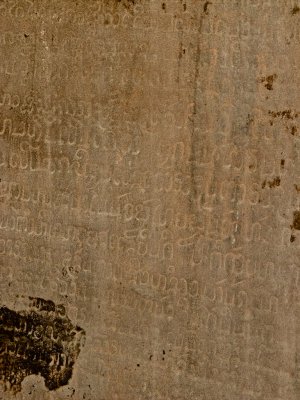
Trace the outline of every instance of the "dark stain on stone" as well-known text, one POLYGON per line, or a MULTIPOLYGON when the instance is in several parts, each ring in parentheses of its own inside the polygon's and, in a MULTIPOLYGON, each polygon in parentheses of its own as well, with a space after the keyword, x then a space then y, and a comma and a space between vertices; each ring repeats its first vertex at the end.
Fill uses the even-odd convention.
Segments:
POLYGON ((208 6, 213 3, 209 2, 211 1, 206 1, 204 4, 203 10, 206 15, 208 15, 208 6))
POLYGON ((277 74, 272 74, 274 75, 271 75, 264 77, 261 78, 261 82, 264 83, 265 88, 268 90, 273 90, 273 84, 276 78, 277 78, 277 74))
POLYGON ((281 179, 279 177, 275 177, 273 180, 273 181, 268 182, 270 188, 274 188, 276 186, 280 186, 281 179))
POLYGON ((179 56, 178 56, 180 60, 183 56, 184 54, 185 56, 186 50, 186 49, 182 47, 182 42, 180 42, 179 56))
POLYGON ((252 117, 249 113, 247 116, 246 124, 246 128, 249 128, 251 124, 252 124, 254 120, 253 115, 252 117))
POLYGON ((285 164, 285 160, 283 159, 282 158, 280 163, 282 170, 284 168, 285 164))
POLYGON ((278 176, 276 177, 271 181, 264 180, 262 184, 262 189, 264 189, 268 184, 269 188, 273 188, 277 186, 277 187, 280 186, 281 179, 278 176))
POLYGON ((294 211, 293 216, 293 226, 292 224, 291 228, 296 230, 300 230, 300 211, 294 211))
POLYGON ((294 184, 294 186, 297 192, 300 193, 300 186, 299 186, 296 184, 294 184))
POLYGON ((289 110, 280 111, 274 112, 275 111, 270 111, 268 112, 270 116, 272 116, 274 118, 289 119, 293 119, 298 117, 298 113, 293 111, 289 109, 289 110))
POLYGON ((102 0, 104 6, 109 8, 109 10, 113 12, 113 13, 117 11, 119 7, 123 7, 125 9, 131 14, 133 14, 134 8, 137 2, 137 0, 102 0))
POLYGON ((24 33, 24 37, 27 38, 29 37, 29 34, 24 33))
POLYGON ((21 390, 21 383, 26 376, 34 374, 42 376, 45 381, 45 386, 50 390, 54 390, 68 383, 72 375, 73 367, 82 347, 85 336, 84 330, 77 326, 73 325, 67 316, 63 305, 55 305, 52 301, 39 298, 30 298, 30 305, 27 310, 17 311, 11 310, 5 306, 0 307, 0 379, 4 384, 5 390, 9 390, 15 394, 21 390))
POLYGON ((296 135, 297 131, 297 127, 296 126, 292 126, 291 131, 291 133, 294 137, 296 135))
POLYGON ((291 243, 295 241, 296 239, 297 238, 293 235, 291 235, 290 240, 291 243))
POLYGON ((297 14, 300 10, 299 6, 294 6, 291 11, 292 16, 293 15, 297 14))
POLYGON ((165 12, 166 10, 166 4, 164 3, 162 3, 162 8, 165 12))

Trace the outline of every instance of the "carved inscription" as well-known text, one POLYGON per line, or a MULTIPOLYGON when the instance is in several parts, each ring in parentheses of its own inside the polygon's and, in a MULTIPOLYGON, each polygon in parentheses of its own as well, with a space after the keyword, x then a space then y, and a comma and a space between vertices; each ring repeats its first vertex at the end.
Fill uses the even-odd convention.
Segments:
POLYGON ((293 0, 1 0, 0 8, 0 400, 35 400, 295 400, 300 398, 299 380, 300 230, 300 129, 299 76, 300 4, 293 0))

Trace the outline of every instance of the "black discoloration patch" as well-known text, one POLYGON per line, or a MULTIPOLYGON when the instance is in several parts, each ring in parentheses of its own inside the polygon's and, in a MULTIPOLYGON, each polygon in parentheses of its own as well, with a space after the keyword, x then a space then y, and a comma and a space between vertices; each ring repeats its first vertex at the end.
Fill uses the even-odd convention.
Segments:
POLYGON ((295 241, 296 239, 297 238, 293 235, 291 235, 290 240, 291 243, 295 241))
POLYGON ((266 186, 267 185, 271 188, 273 188, 277 186, 281 186, 280 185, 281 180, 279 176, 275 177, 272 181, 268 181, 264 180, 264 183, 263 181, 262 185, 263 190, 266 186))
POLYGON ((80 327, 74 326, 66 315, 65 310, 63 305, 56 305, 51 301, 47 301, 40 298, 30 298, 31 302, 29 310, 16 312, 4 306, 0 308, 0 379, 4 383, 6 390, 10 390, 15 393, 21 390, 21 383, 26 376, 34 374, 40 375, 44 378, 46 387, 50 390, 54 390, 62 386, 67 384, 71 377, 74 364, 80 352, 85 333, 80 327))
POLYGON ((296 230, 300 230, 300 211, 294 211, 293 216, 293 226, 292 224, 291 228, 296 230))
POLYGON ((273 84, 277 77, 277 74, 272 74, 274 75, 265 76, 267 77, 262 77, 260 81, 263 83, 264 83, 265 88, 269 90, 273 90, 273 84))
POLYGON ((294 186, 297 192, 300 193, 300 185, 294 184, 294 186))
POLYGON ((282 158, 280 164, 282 169, 284 169, 285 164, 285 160, 283 159, 282 158))
POLYGON ((294 6, 291 11, 292 16, 293 15, 297 14, 300 10, 299 6, 294 6))

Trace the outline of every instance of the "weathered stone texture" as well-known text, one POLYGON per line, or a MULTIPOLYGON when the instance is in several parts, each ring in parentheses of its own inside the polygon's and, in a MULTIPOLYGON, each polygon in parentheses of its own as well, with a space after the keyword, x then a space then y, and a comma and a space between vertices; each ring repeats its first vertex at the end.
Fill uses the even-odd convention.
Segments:
POLYGON ((1 0, 0 5, 0 378, 0 400, 300 400, 300 100, 299 93, 300 69, 300 3, 295 0, 1 0))

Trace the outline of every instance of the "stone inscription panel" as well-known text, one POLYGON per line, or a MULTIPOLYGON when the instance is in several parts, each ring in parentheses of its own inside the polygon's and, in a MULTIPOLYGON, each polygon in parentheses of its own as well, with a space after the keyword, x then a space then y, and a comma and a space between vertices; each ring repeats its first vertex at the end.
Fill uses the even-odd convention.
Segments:
POLYGON ((300 94, 300 2, 294 0, 1 0, 0 6, 0 400, 298 400, 300 396, 300 94))

